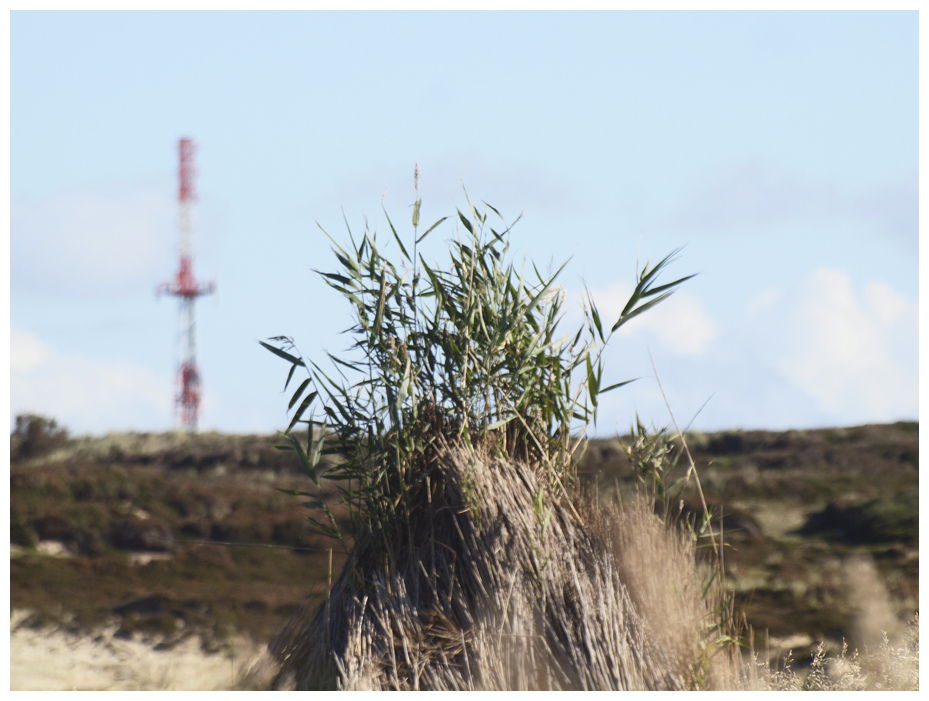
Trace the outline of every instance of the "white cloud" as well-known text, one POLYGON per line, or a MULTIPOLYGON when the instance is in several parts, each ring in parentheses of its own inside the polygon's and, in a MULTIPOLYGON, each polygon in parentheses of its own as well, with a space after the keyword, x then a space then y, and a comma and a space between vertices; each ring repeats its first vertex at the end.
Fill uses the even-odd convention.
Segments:
MULTIPOLYGON (((746 313, 732 322, 720 323, 697 301, 680 292, 630 324, 625 339, 618 338, 605 355, 609 383, 637 377, 641 380, 606 396, 601 404, 600 431, 625 430, 636 411, 660 424, 668 421, 667 408, 655 381, 648 349, 653 355, 672 409, 682 425, 690 421, 712 394, 712 398, 693 424, 702 431, 736 427, 778 429, 873 423, 918 418, 918 305, 883 282, 855 284, 847 272, 822 268, 814 272, 793 289, 767 289, 746 302, 746 313)), ((616 286, 593 293, 605 321, 617 317, 630 289, 616 286)))
POLYGON ((910 302, 887 285, 879 282, 871 282, 865 286, 865 296, 867 304, 878 323, 884 328, 891 328, 908 315, 916 314, 916 304, 910 302))
POLYGON ((152 288, 156 281, 169 276, 175 265, 177 241, 177 210, 169 192, 152 187, 140 186, 123 192, 77 189, 61 192, 39 202, 12 201, 10 222, 11 292, 23 291, 48 295, 111 295, 152 288))
POLYGON ((37 339, 33 336, 13 329, 11 333, 10 356, 11 373, 28 373, 51 357, 53 353, 37 339))
MULTIPOLYGON (((717 325, 699 300, 685 292, 677 291, 670 297, 626 324, 617 332, 621 336, 638 336, 643 331, 652 333, 665 346, 674 353, 682 355, 699 355, 706 352, 718 332, 717 325)), ((608 287, 590 290, 604 326, 611 325, 618 319, 632 292, 631 286, 621 283, 616 283, 608 287)))
POLYGON ((65 355, 50 347, 28 332, 13 328, 11 332, 11 358, 10 391, 12 414, 35 413, 53 418, 74 433, 100 433, 116 429, 138 429, 145 427, 162 430, 169 428, 173 417, 170 379, 160 377, 146 368, 124 361, 109 363, 89 358, 65 355))
POLYGON ((793 383, 816 399, 823 411, 834 418, 833 423, 854 423, 868 421, 885 421, 915 415, 918 395, 916 350, 918 339, 918 306, 884 284, 871 282, 858 292, 846 272, 819 268, 796 289, 754 304, 754 316, 749 322, 750 332, 760 358, 771 364, 793 383))

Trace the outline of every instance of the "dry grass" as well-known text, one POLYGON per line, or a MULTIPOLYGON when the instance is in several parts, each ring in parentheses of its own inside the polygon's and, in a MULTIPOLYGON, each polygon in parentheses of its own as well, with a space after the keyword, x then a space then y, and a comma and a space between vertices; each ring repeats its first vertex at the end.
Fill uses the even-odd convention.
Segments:
MULTIPOLYGON (((432 494, 432 511, 410 526, 408 544, 388 549, 359 542, 328 595, 309 600, 269 646, 278 671, 275 688, 369 690, 799 690, 918 689, 918 617, 900 637, 860 641, 862 652, 847 649, 831 656, 821 645, 809 668, 740 650, 725 637, 734 631, 732 611, 695 556, 695 538, 687 528, 668 527, 643 500, 617 508, 542 499, 534 472, 524 465, 463 450, 451 450, 441 458, 444 487, 432 494)), ((858 561, 849 564, 850 584, 873 587, 859 618, 861 626, 873 626, 882 604, 873 569, 858 561)), ((880 619, 885 631, 894 621, 880 619)))
POLYGON ((919 691, 919 619, 917 614, 899 638, 892 640, 883 632, 879 645, 865 648, 863 652, 850 649, 845 643, 838 655, 827 655, 824 644, 819 645, 808 670, 796 670, 790 657, 775 666, 750 654, 739 668, 738 688, 749 690, 799 691, 919 691))
POLYGON ((844 565, 847 590, 846 594, 856 610, 852 627, 854 648, 844 640, 838 654, 829 654, 825 642, 819 642, 808 668, 797 666, 789 652, 786 658, 772 660, 769 654, 761 656, 750 651, 734 671, 733 679, 739 689, 791 691, 808 690, 846 691, 879 690, 917 691, 919 687, 919 613, 905 626, 896 617, 890 597, 870 558, 858 556, 848 560, 844 565))
POLYGON ((475 690, 596 689, 688 689, 700 684, 696 674, 712 622, 701 588, 704 580, 695 563, 692 540, 667 528, 641 504, 616 513, 590 506, 582 519, 566 502, 547 503, 531 468, 460 449, 445 453, 441 464, 446 487, 433 495, 433 511, 411 525, 411 547, 396 549, 400 556, 379 558, 385 549, 359 542, 326 599, 306 605, 270 646, 282 664, 280 680, 288 679, 298 688, 475 690))

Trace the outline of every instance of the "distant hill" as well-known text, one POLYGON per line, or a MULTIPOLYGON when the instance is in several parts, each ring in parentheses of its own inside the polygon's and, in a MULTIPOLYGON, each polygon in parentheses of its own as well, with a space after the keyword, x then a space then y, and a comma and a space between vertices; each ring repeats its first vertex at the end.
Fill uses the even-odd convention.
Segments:
MULTIPOLYGON (((292 453, 276 450, 276 436, 164 433, 124 433, 95 438, 75 438, 49 420, 34 418, 19 425, 11 437, 11 608, 32 611, 21 625, 61 624, 81 629, 117 621, 125 635, 145 635, 168 647, 196 633, 218 642, 235 630, 265 641, 289 617, 314 585, 321 594, 332 568, 337 571, 344 559, 339 544, 313 533, 300 499, 279 490, 311 490, 292 453)), ((863 603, 879 601, 902 622, 918 610, 918 423, 901 423, 803 431, 728 431, 685 436, 702 486, 726 541, 727 579, 746 618, 760 636, 766 629, 775 640, 799 640, 797 659, 809 653, 815 639, 838 642, 858 633, 863 603), (863 558, 872 569, 871 592, 855 591, 851 573, 863 558)), ((603 501, 642 489, 617 438, 592 440, 579 466, 581 486, 603 501)), ((699 512, 693 477, 671 507, 686 517, 699 512)), ((340 518, 347 517, 334 489, 324 494, 340 518)), ((688 463, 683 453, 672 477, 684 477, 688 463)))

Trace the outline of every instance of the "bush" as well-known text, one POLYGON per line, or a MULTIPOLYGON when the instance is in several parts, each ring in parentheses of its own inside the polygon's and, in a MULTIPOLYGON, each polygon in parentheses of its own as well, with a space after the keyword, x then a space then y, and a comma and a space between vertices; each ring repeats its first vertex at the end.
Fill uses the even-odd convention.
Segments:
POLYGON ((832 540, 856 544, 898 542, 914 542, 918 540, 919 531, 918 514, 918 489, 909 489, 899 493, 866 500, 830 502, 823 510, 811 514, 798 532, 803 535, 821 534, 832 540))
POLYGON ((32 414, 25 414, 16 416, 14 429, 11 435, 11 460, 23 460, 43 456, 64 445, 68 438, 68 430, 58 427, 56 420, 32 414))

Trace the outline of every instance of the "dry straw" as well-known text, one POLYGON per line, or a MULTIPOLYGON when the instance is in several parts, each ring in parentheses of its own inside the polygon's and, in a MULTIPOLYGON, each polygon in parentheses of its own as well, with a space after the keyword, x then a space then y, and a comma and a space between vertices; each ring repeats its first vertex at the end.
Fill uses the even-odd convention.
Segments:
POLYGON ((694 689, 696 664, 711 620, 694 557, 693 540, 667 528, 643 502, 620 510, 589 507, 580 521, 565 504, 538 499, 540 484, 528 466, 462 449, 445 450, 436 473, 445 486, 412 526, 416 546, 381 561, 382 551, 370 542, 358 541, 327 599, 307 603, 272 644, 272 652, 282 663, 281 676, 299 688, 472 690, 555 689, 694 689), (540 519, 539 501, 547 511, 540 519))

